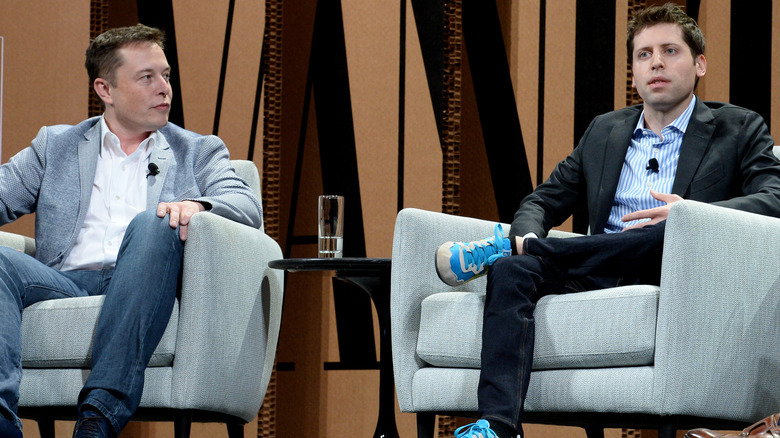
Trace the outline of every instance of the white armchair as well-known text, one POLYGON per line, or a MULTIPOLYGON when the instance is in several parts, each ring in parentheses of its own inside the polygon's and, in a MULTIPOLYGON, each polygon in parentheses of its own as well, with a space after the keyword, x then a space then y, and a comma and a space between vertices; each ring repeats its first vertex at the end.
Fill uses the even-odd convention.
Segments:
MULTIPOLYGON (((542 298, 535 311, 536 333, 534 368, 525 405, 527 422, 585 427, 589 437, 602 436, 604 427, 659 428, 660 437, 673 437, 676 429, 699 427, 739 429, 767 415, 780 411, 780 283, 780 219, 767 217, 684 200, 673 205, 667 224, 660 287, 641 285, 542 298)), ((435 414, 476 416, 485 282, 484 277, 453 289, 443 284, 435 274, 433 257, 436 247, 447 240, 473 240, 492 235, 494 223, 407 208, 399 213, 395 228, 392 260, 391 325, 394 371, 400 410, 417 413, 419 436, 432 436, 435 414)))
MULTIPOLYGON (((146 380, 140 407, 134 419, 175 420, 176 437, 188 437, 191 421, 225 422, 230 437, 243 437, 243 424, 255 418, 263 401, 272 370, 280 326, 283 291, 283 272, 267 268, 268 261, 283 257, 279 245, 261 230, 240 224, 210 213, 199 213, 192 217, 184 251, 181 296, 175 305, 171 320, 146 372, 146 380)), ((38 420, 42 438, 54 437, 54 419, 75 418, 77 397, 89 373, 91 344, 103 296, 44 301, 30 306, 23 311, 23 375, 19 405, 19 416, 38 420)), ((236 171, 260 196, 260 182, 257 169, 251 161, 233 160, 236 171)), ((34 254, 33 239, 0 232, 0 244, 34 254)))

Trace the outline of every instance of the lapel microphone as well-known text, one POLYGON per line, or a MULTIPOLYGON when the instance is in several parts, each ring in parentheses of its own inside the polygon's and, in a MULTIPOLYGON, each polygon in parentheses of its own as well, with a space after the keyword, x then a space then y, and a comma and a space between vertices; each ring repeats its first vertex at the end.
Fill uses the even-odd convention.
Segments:
MULTIPOLYGON (((655 173, 659 173, 659 164, 656 158, 651 158, 648 163, 648 165, 645 170, 650 170, 655 173)), ((150 164, 150 170, 152 165, 153 164, 150 164)))
POLYGON ((148 167, 149 172, 146 176, 148 179, 148 176, 155 176, 159 174, 160 172, 159 167, 154 163, 149 162, 148 167))

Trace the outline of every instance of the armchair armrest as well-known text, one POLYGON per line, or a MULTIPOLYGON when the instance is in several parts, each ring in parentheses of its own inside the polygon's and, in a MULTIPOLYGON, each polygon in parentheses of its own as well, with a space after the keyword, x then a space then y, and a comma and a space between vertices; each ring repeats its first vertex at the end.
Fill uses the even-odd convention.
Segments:
MULTIPOLYGON (((413 375, 425 364, 417 357, 417 342, 420 324, 421 303, 426 297, 439 292, 463 291, 485 293, 486 278, 480 278, 454 288, 445 285, 438 277, 435 271, 435 251, 445 241, 468 241, 481 239, 493 235, 496 222, 409 208, 399 212, 396 220, 393 242, 391 281, 391 332, 395 381, 400 409, 405 412, 415 411, 411 395, 413 375)), ((552 230, 549 236, 560 238, 576 236, 578 234, 552 230)), ((505 235, 509 230, 509 225, 503 224, 505 235)))
POLYGON ((277 344, 281 317, 284 272, 267 268, 270 260, 282 258, 282 252, 278 244, 260 230, 206 212, 193 215, 189 227, 189 233, 184 252, 179 322, 174 363, 172 405, 179 406, 196 400, 203 405, 195 408, 223 412, 231 412, 249 421, 256 416, 269 381, 277 344))
MULTIPOLYGON (((401 410, 405 412, 413 411, 411 392, 413 374, 424 365, 417 356, 416 351, 420 322, 421 302, 428 296, 438 292, 459 290, 485 293, 485 278, 480 278, 453 289, 441 282, 435 271, 434 256, 436 249, 446 241, 463 241, 476 240, 492 235, 496 223, 472 218, 462 217, 415 209, 405 209, 398 213, 394 230, 391 277, 391 335, 392 339, 394 372, 398 399, 401 410)), ((504 225, 504 230, 508 233, 508 226, 504 225)))
POLYGON ((32 238, 18 234, 0 231, 0 246, 8 247, 19 250, 31 256, 35 256, 35 240, 32 238))
POLYGON ((780 219, 763 216, 690 201, 681 201, 672 206, 666 228, 656 340, 654 399, 660 414, 673 412, 705 417, 729 419, 750 422, 780 409, 780 325, 777 321, 780 314, 780 219))

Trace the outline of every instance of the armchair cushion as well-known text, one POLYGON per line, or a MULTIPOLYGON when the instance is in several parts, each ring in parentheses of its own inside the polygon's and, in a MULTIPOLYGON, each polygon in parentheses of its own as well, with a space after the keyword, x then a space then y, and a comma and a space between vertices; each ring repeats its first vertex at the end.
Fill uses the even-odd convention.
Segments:
MULTIPOLYGON (((35 368, 90 368, 92 342, 104 296, 92 296, 64 299, 43 301, 25 308, 22 319, 22 333, 24 334, 22 342, 22 364, 24 369, 35 368)), ((178 300, 174 305, 170 321, 162 338, 150 361, 150 367, 169 366, 173 362, 179 313, 178 300)))
MULTIPOLYGON (((542 298, 535 309, 536 336, 533 369, 591 368, 651 365, 654 359, 656 323, 660 287, 645 285, 635 285, 567 295, 553 295, 542 298)), ((437 367, 468 368, 480 368, 482 322, 485 294, 477 292, 444 292, 431 295, 422 301, 417 353, 424 362, 437 367)))

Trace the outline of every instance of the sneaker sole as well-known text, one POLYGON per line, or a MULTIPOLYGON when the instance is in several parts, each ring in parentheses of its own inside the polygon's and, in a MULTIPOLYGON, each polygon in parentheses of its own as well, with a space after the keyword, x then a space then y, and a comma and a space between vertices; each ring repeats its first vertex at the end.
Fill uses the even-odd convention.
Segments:
POLYGON ((442 247, 446 247, 451 246, 455 242, 444 242, 436 251, 434 255, 434 261, 437 275, 441 281, 450 286, 454 287, 464 283, 458 279, 455 275, 451 273, 450 262, 451 255, 447 256, 444 251, 440 251, 442 247), (443 270, 446 274, 441 274, 443 270))

